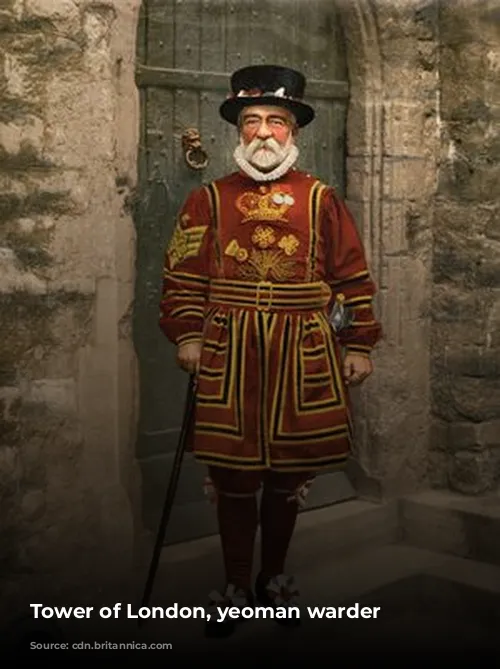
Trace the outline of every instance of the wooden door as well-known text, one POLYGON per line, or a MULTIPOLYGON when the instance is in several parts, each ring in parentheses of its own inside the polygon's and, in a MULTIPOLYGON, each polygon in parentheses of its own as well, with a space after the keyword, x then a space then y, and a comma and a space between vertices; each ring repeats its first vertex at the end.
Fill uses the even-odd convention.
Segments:
MULTIPOLYGON (((136 215, 137 237, 137 275, 134 326, 140 374, 140 415, 137 444, 137 456, 142 472, 144 522, 148 529, 156 530, 180 429, 187 378, 175 365, 175 348, 167 342, 157 326, 164 247, 171 233, 176 212, 189 191, 200 184, 236 170, 232 156, 237 140, 236 130, 219 117, 218 108, 228 92, 230 74, 239 67, 262 63, 287 65, 301 70, 309 78, 305 96, 317 109, 317 119, 299 135, 299 167, 315 174, 344 193, 345 124, 348 88, 342 33, 332 0, 146 0, 142 9, 138 38, 137 84, 140 90, 142 128, 139 160, 140 188, 136 215), (182 132, 190 127, 197 128, 210 161, 202 172, 194 171, 185 163, 181 142, 182 132)), ((202 491, 204 469, 187 456, 183 468, 174 512, 168 532, 167 543, 213 534, 216 530, 214 509, 204 499, 202 491)), ((345 476, 337 473, 322 475, 311 491, 309 508, 341 501, 352 497, 354 493, 345 476)))

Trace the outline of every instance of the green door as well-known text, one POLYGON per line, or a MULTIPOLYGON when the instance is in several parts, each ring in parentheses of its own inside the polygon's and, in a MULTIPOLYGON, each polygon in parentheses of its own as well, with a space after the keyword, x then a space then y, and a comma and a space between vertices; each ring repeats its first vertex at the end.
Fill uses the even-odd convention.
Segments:
MULTIPOLYGON (((301 152, 299 167, 315 174, 344 194, 345 129, 348 89, 345 57, 340 23, 331 0, 146 0, 143 5, 138 35, 137 83, 141 96, 140 188, 136 216, 137 238, 135 322, 135 340, 140 376, 140 412, 136 453, 142 473, 143 517, 146 528, 156 531, 180 429, 188 376, 176 367, 174 347, 164 338, 157 325, 164 247, 172 231, 175 214, 189 191, 196 186, 236 170, 232 155, 237 140, 236 131, 219 117, 218 108, 229 91, 229 76, 235 69, 249 64, 272 63, 287 65, 301 70, 309 78, 305 96, 317 109, 316 120, 300 134, 298 144, 301 152), (210 158, 207 167, 201 171, 193 170, 186 162, 181 140, 183 132, 189 127, 199 130, 203 147, 210 158)), ((188 540, 216 532, 214 508, 205 501, 202 489, 205 470, 187 454, 184 463, 175 506, 166 539, 167 543, 188 540)), ((312 487, 308 509, 353 498, 354 492, 343 473, 323 474, 312 487)))

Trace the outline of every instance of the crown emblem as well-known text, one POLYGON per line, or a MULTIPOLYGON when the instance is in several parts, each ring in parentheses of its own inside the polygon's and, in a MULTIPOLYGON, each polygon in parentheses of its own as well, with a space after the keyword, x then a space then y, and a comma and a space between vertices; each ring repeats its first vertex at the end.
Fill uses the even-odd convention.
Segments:
POLYGON ((286 221, 285 215, 295 202, 291 192, 281 186, 273 186, 269 192, 264 193, 246 192, 239 196, 236 202, 237 209, 244 215, 243 222, 250 221, 286 221))

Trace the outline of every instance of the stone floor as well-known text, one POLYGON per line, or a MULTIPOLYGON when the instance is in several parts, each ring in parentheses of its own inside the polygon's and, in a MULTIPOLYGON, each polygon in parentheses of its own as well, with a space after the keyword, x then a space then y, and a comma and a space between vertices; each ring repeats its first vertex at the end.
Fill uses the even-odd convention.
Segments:
MULTIPOLYGON (((207 655, 239 663, 248 657, 271 653, 290 658, 300 658, 306 653, 348 654, 352 657, 376 653, 381 656, 398 651, 462 653, 500 650, 500 566, 491 562, 457 556, 448 551, 450 536, 448 532, 445 550, 440 550, 434 538, 432 550, 402 542, 399 505, 372 505, 357 501, 304 514, 300 519, 290 558, 289 569, 295 573, 302 593, 303 606, 340 607, 358 603, 362 606, 381 607, 377 619, 311 619, 305 611, 299 629, 284 629, 271 619, 249 620, 242 623, 233 637, 223 640, 209 640, 204 637, 202 620, 149 620, 139 628, 134 620, 82 621, 65 624, 63 633, 67 640, 90 643, 171 643, 173 649, 153 654, 163 663, 168 661, 168 652, 207 655)), ((183 606, 204 606, 209 590, 221 585, 222 579, 218 539, 214 537, 165 548, 149 606, 169 607, 176 602, 183 606)), ((145 568, 130 591, 136 594, 113 593, 108 599, 109 607, 119 600, 137 610, 146 572, 145 568)), ((86 653, 82 666, 91 661, 114 658, 116 654, 108 649, 100 653, 95 650, 86 653)), ((146 658, 138 651, 125 653, 128 660, 134 652, 140 662, 154 662, 150 649, 146 658)), ((437 537, 441 525, 447 526, 442 514, 434 530, 437 537)), ((432 532, 431 523, 421 519, 427 535, 432 532)), ((414 540, 418 543, 415 520, 419 514, 413 513, 414 540)))

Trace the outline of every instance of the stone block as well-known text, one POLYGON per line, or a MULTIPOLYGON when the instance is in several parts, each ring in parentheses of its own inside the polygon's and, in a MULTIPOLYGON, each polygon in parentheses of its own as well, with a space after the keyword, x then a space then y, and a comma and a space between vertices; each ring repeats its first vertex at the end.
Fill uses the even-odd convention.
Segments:
POLYGON ((499 207, 496 203, 474 203, 452 199, 445 197, 436 197, 434 204, 434 211, 433 222, 438 238, 443 233, 449 232, 456 235, 463 236, 465 240, 476 239, 483 235, 488 235, 488 230, 494 230, 496 221, 498 223, 499 207))
POLYGON ((372 188, 373 166, 372 161, 370 157, 356 157, 347 157, 347 166, 348 180, 346 192, 347 199, 353 201, 369 201, 371 196, 372 188))
POLYGON ((478 324, 483 330, 483 336, 480 341, 483 346, 486 342, 484 336, 484 324, 495 302, 495 298, 486 289, 466 290, 458 283, 443 282, 434 284, 432 299, 432 318, 435 323, 444 324, 450 324, 450 334, 456 329, 458 335, 455 339, 465 344, 471 342, 467 338, 464 342, 463 328, 469 329, 478 324))
POLYGON ((37 117, 31 116, 27 116, 20 120, 6 124, 0 123, 0 147, 8 154, 16 154, 20 153, 22 149, 31 149, 36 154, 40 154, 43 149, 44 125, 43 120, 37 117))
POLYGON ((74 0, 44 0, 25 0, 24 5, 23 20, 34 20, 47 21, 61 28, 65 28, 66 32, 72 33, 76 33, 80 27, 80 15, 79 2, 74 0))
POLYGON ((489 450, 474 451, 466 450, 458 450, 450 458, 448 462, 449 467, 448 476, 449 483, 451 490, 468 495, 477 495, 484 494, 492 490, 498 482, 498 470, 495 462, 489 450))
POLYGON ((496 348, 500 347, 500 297, 497 291, 495 293, 492 303, 488 305, 486 324, 486 341, 487 345, 496 348))
POLYGON ((500 379, 457 377, 449 378, 450 385, 451 407, 456 412, 457 416, 462 416, 469 420, 476 422, 488 421, 500 418, 500 379))
MULTIPOLYGON (((450 120, 456 111, 464 105, 470 105, 472 101, 482 102, 485 73, 487 63, 485 49, 480 43, 470 43, 450 47, 444 46, 441 55, 440 70, 445 74, 441 78, 442 95, 441 100, 441 111, 443 120, 450 120)), ((485 114, 482 103, 474 113, 474 107, 470 108, 477 119, 477 113, 485 114)))
POLYGON ((46 151, 47 158, 59 166, 69 168, 80 168, 84 166, 90 169, 102 169, 102 161, 110 163, 114 156, 114 144, 115 130, 113 125, 115 100, 113 87, 102 83, 97 86, 92 82, 82 80, 81 73, 76 73, 64 77, 53 76, 47 85, 48 108, 46 118, 47 125, 46 138, 47 142, 46 151))
POLYGON ((466 377, 483 378, 488 378, 493 379, 500 378, 500 348, 492 349, 483 347, 463 345, 459 342, 453 342, 451 346, 446 350, 444 364, 445 368, 449 373, 466 377))
POLYGON ((34 84, 29 67, 25 65, 21 58, 11 53, 5 53, 3 60, 3 77, 5 81, 5 86, 4 93, 11 98, 26 100, 32 98, 34 84))
POLYGON ((449 423, 434 418, 431 423, 430 430, 429 445, 431 451, 447 452, 448 450, 449 423))
POLYGON ((383 252, 388 255, 396 255, 406 253, 409 247, 408 240, 407 218, 409 209, 408 203, 404 201, 400 202, 382 202, 382 238, 383 252))
POLYGON ((49 409, 61 413, 72 413, 76 411, 77 407, 76 389, 74 379, 40 379, 31 383, 26 397, 27 401, 46 405, 49 409))
POLYGON ((500 241, 485 239, 483 243, 483 251, 478 263, 476 282, 478 286, 482 286, 496 289, 500 288, 500 241))
POLYGON ((443 125, 450 142, 449 153, 456 154, 469 162, 472 167, 485 161, 496 162, 500 157, 500 108, 492 105, 483 97, 479 99, 470 100, 453 110, 448 121, 443 125))
POLYGON ((436 110, 434 104, 426 103, 417 100, 413 101, 392 99, 384 102, 383 108, 384 112, 384 130, 383 151, 385 156, 394 157, 426 157, 434 155, 437 149, 438 143, 436 110))
POLYGON ((443 230, 435 239, 433 270, 434 280, 438 283, 449 282, 456 283, 469 288, 475 287, 477 283, 477 274, 483 247, 482 240, 478 238, 457 234, 449 230, 443 230))
POLYGON ((486 422, 477 423, 462 421, 454 422, 448 425, 448 429, 447 440, 451 451, 459 451, 466 450, 470 451, 490 449, 500 447, 500 420, 494 420, 486 422))
POLYGON ((427 477, 429 482, 429 486, 433 489, 446 489, 448 485, 447 468, 448 464, 449 454, 441 450, 431 451, 428 456, 427 463, 427 477))
POLYGON ((438 13, 436 4, 432 2, 422 2, 422 0, 409 0, 408 2, 400 3, 393 2, 380 4, 378 8, 379 14, 378 18, 380 35, 383 40, 389 44, 394 39, 412 39, 420 41, 432 40, 436 38, 438 27, 438 13))
POLYGON ((431 105, 436 102, 439 83, 437 68, 432 70, 427 70, 420 64, 400 62, 395 58, 393 63, 384 68, 385 98, 392 99, 421 100, 423 105, 431 105))
POLYGON ((443 553, 451 554, 494 564, 500 564, 500 514, 497 494, 492 494, 481 497, 466 497, 462 494, 437 491, 430 491, 403 499, 400 505, 400 516, 404 543, 443 553))
POLYGON ((359 95, 353 97, 352 101, 349 105, 346 124, 347 146, 348 155, 353 157, 377 155, 379 150, 382 151, 382 147, 378 145, 383 106, 376 95, 371 96, 366 94, 366 91, 360 91, 359 95))
POLYGON ((435 186, 435 166, 433 160, 420 158, 384 158, 383 163, 383 197, 389 200, 400 200, 407 199, 416 200, 427 199, 430 195, 434 194, 435 186))
POLYGON ((5 499, 17 492, 19 482, 21 478, 22 470, 18 447, 6 445, 0 449, 0 498, 5 499))
POLYGON ((11 293, 19 291, 24 291, 34 294, 43 294, 47 292, 47 283, 33 273, 24 271, 20 269, 18 261, 13 251, 5 247, 0 249, 0 293, 11 293))

